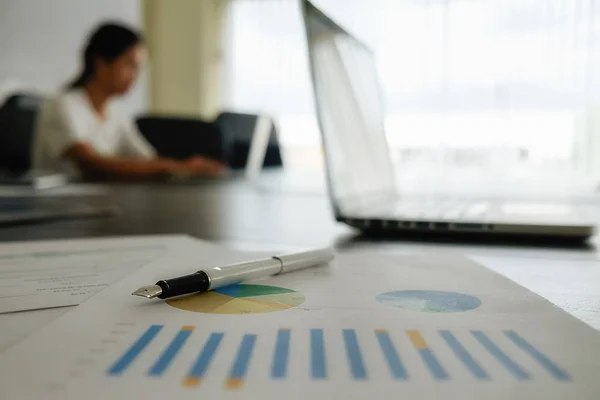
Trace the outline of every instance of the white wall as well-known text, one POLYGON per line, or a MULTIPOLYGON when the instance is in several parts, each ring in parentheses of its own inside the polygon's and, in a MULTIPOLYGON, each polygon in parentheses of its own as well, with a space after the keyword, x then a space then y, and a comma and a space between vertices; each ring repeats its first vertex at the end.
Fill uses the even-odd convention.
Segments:
MULTIPOLYGON (((49 92, 58 90, 80 70, 80 54, 90 30, 101 21, 108 19, 116 20, 141 29, 143 19, 141 5, 142 0, 0 0, 0 98, 6 88, 23 87, 49 92)), ((124 112, 134 113, 146 109, 147 102, 145 77, 143 73, 134 89, 123 102, 124 112)))

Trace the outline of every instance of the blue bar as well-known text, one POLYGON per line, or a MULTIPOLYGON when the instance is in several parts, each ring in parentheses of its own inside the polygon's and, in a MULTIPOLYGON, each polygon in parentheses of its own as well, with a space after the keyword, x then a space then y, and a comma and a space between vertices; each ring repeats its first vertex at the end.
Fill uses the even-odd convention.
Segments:
POLYGON ((142 335, 127 351, 121 358, 120 357, 106 373, 110 375, 119 375, 125 371, 129 366, 156 336, 163 327, 163 325, 151 325, 142 335))
POLYGON ((151 368, 148 373, 148 375, 153 376, 161 376, 168 367, 180 350, 193 331, 193 329, 181 329, 174 338, 169 345, 160 356, 155 363, 151 368))
POLYGON ((209 366, 211 361, 214 356, 219 345, 224 336, 224 333, 212 333, 209 337, 191 369, 187 377, 198 378, 202 378, 209 366))
POLYGON ((348 360, 350 364, 350 369, 353 379, 358 380, 363 380, 367 378, 367 375, 360 350, 355 331, 352 329, 343 329, 343 336, 345 344, 346 353, 348 360))
POLYGON ((451 348, 456 356, 461 360, 474 377, 480 380, 486 380, 490 378, 487 372, 480 366, 466 349, 462 345, 450 331, 446 330, 441 330, 440 333, 442 337, 451 348))
POLYGON ((232 378, 242 379, 245 377, 253 351, 257 336, 253 334, 244 335, 236 356, 236 358, 229 375, 230 380, 232 378))
POLYGON ((324 349, 324 344, 323 329, 311 329, 310 333, 311 355, 311 374, 313 379, 326 379, 326 359, 324 349))
POLYGON ((275 349, 272 366, 271 373, 272 378, 279 379, 286 377, 288 363, 290 342, 291 332, 289 329, 280 329, 278 332, 276 342, 275 349))
POLYGON ((523 338, 513 331, 505 331, 504 334, 516 345, 522 350, 526 352, 530 355, 548 371, 552 375, 558 380, 563 381, 570 381, 571 379, 569 374, 559 367, 546 356, 529 343, 523 338))
POLYGON ((422 359, 428 368, 433 377, 438 380, 449 380, 449 375, 439 362, 432 351, 429 348, 426 342, 418 330, 407 330, 406 332, 409 338, 413 345, 417 350, 422 359))
POLYGON ((427 349, 418 349, 418 352, 430 371, 433 377, 438 380, 448 380, 449 376, 445 369, 441 365, 430 349, 426 348, 427 349))
POLYGON ((387 331, 381 330, 377 330, 376 335, 381 349, 386 359, 388 365, 390 369, 392 376, 397 380, 407 380, 408 376, 407 372, 393 344, 387 331))
POLYGON ((530 380, 530 374, 517 364, 513 361, 486 335, 481 331, 471 331, 472 334, 488 352, 494 356, 498 362, 502 364, 513 376, 519 380, 530 380))

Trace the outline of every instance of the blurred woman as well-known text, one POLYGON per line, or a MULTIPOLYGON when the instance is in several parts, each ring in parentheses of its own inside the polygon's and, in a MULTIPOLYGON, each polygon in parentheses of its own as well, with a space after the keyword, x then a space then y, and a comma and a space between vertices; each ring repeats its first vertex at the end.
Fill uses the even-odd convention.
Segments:
POLYGON ((127 94, 135 81, 147 55, 141 36, 125 26, 110 23, 99 26, 90 36, 83 55, 83 71, 64 91, 54 98, 46 101, 38 117, 32 157, 34 169, 66 172, 90 180, 108 179, 135 180, 162 177, 173 175, 194 175, 215 176, 225 172, 224 164, 206 158, 194 157, 185 161, 178 161, 158 157, 155 151, 137 130, 133 122, 120 116, 109 107, 111 99, 127 94))

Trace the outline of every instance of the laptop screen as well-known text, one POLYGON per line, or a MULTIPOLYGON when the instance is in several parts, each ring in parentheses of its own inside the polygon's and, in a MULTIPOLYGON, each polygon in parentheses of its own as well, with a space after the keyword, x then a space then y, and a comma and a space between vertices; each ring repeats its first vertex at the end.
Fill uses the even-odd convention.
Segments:
POLYGON ((361 207, 379 197, 395 195, 395 182, 389 156, 384 126, 384 107, 373 55, 369 49, 341 28, 308 1, 304 1, 303 4, 309 51, 309 55, 318 117, 325 150, 329 186, 336 210, 343 212, 355 207, 361 207))

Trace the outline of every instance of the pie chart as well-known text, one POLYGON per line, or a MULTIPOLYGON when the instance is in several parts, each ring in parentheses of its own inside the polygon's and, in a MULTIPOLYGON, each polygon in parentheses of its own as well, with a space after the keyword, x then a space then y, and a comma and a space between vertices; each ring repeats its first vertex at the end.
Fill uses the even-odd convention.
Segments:
POLYGON ((470 295, 454 292, 419 290, 403 290, 387 292, 377 295, 376 300, 382 304, 394 307, 413 311, 438 313, 457 312, 463 312, 475 309, 481 305, 481 300, 476 297, 470 295))
POLYGON ((250 314, 271 312, 285 310, 298 306, 304 302, 305 298, 303 294, 290 289, 274 286, 247 284, 239 284, 221 288, 208 292, 166 301, 167 304, 177 309, 194 312, 214 314, 250 314))

